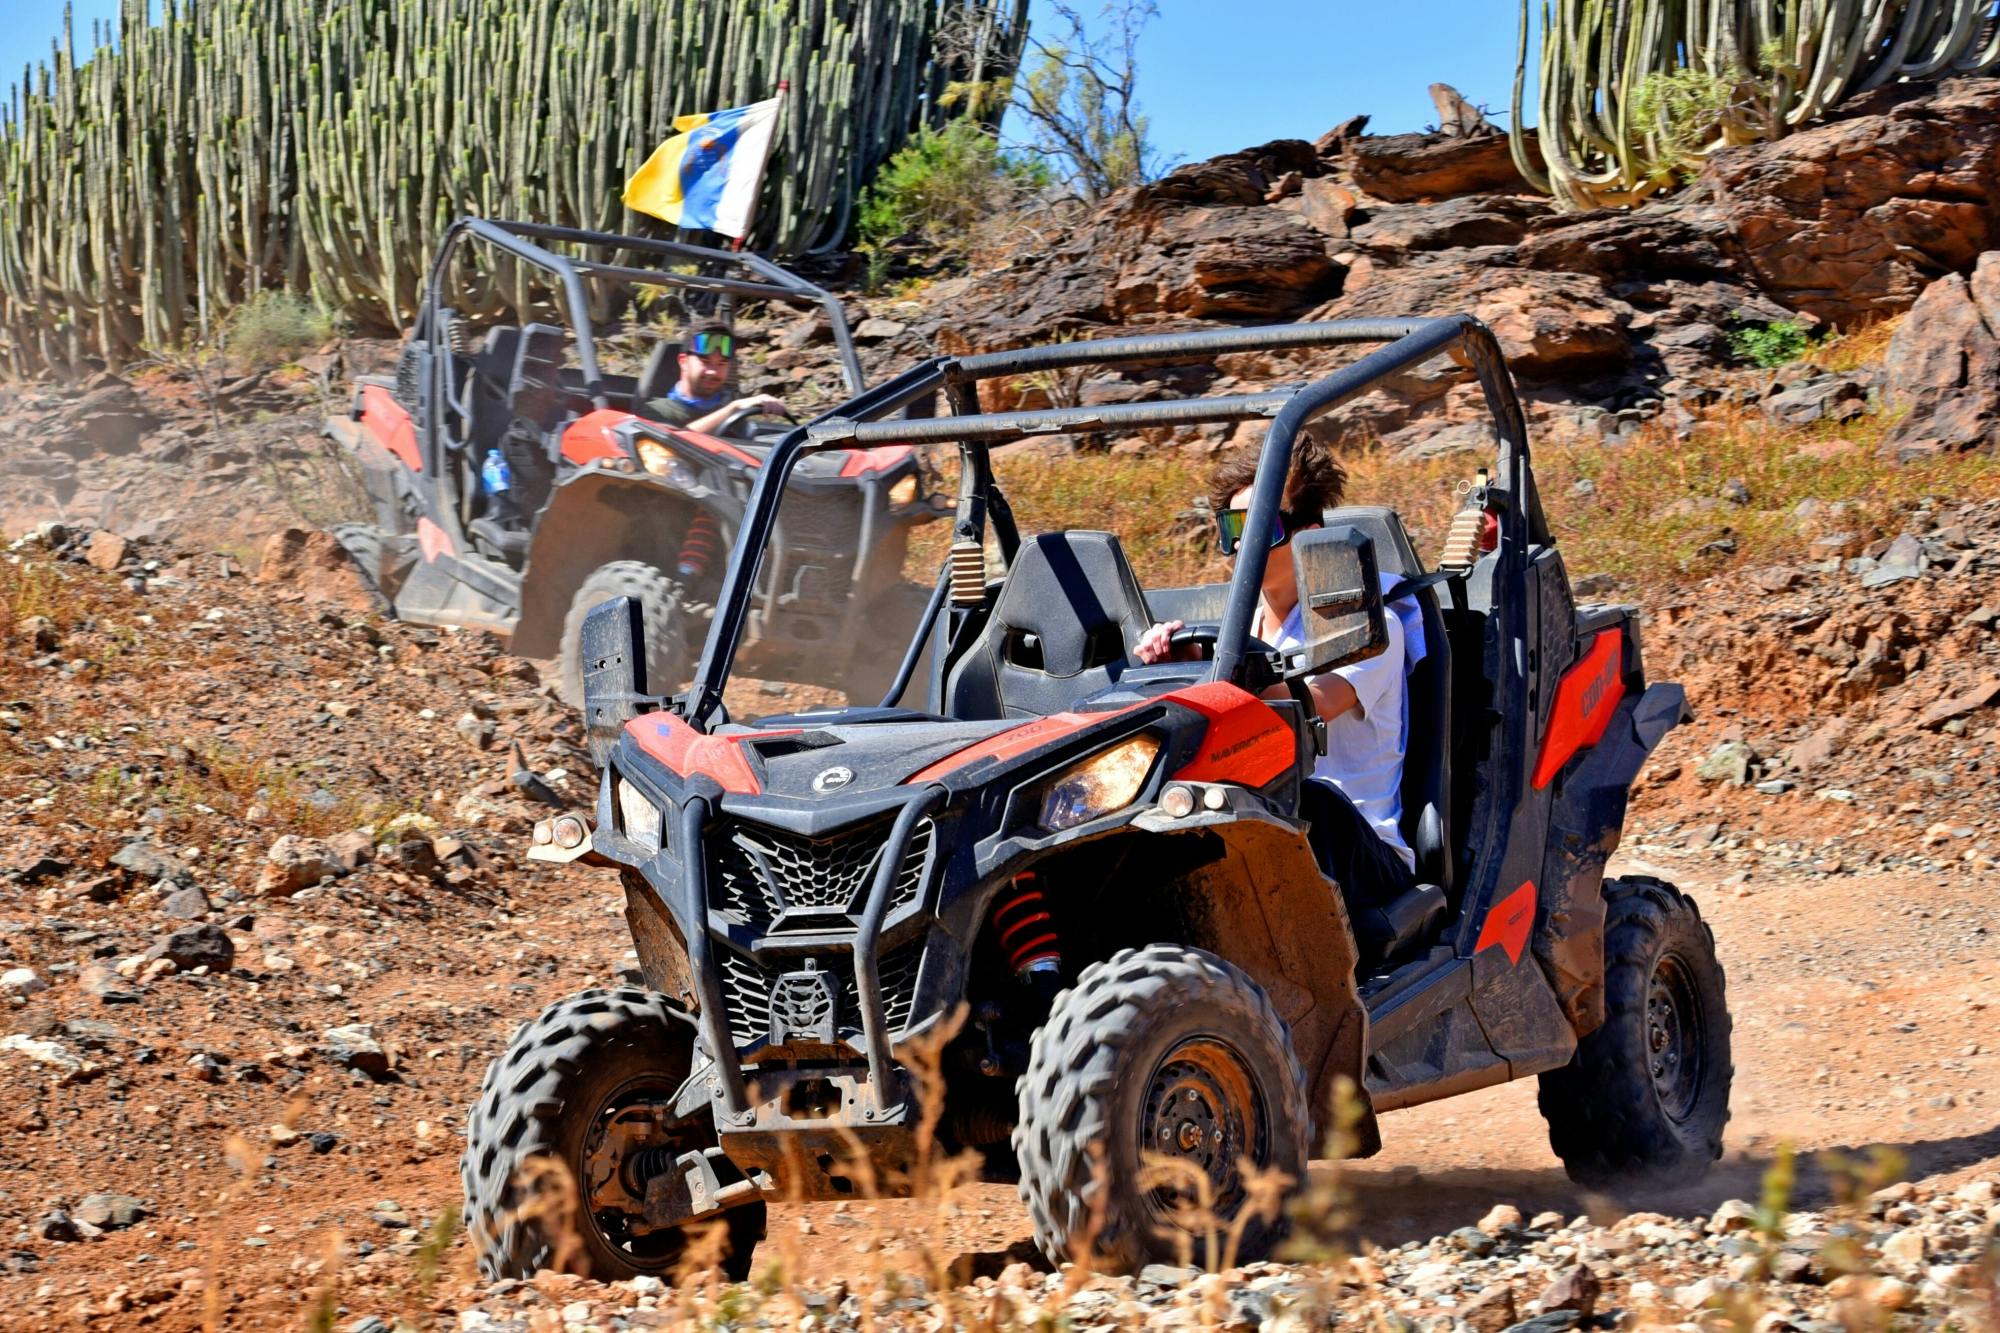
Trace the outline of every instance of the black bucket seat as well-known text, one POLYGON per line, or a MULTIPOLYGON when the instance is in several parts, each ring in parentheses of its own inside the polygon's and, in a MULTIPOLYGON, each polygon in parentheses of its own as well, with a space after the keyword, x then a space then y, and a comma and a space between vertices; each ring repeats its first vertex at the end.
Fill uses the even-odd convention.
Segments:
POLYGON ((1130 649, 1151 625, 1146 601, 1117 537, 1106 532, 1071 531, 1044 534, 1023 540, 985 626, 952 669, 945 683, 944 712, 955 719, 982 720, 1045 716, 1061 712, 1115 684, 1130 662, 1130 649))

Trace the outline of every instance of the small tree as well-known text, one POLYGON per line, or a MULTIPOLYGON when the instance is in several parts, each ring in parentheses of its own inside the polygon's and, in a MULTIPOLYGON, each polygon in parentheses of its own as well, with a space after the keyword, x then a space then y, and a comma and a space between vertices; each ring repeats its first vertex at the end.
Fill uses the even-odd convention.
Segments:
POLYGON ((1001 150, 997 142, 971 119, 959 119, 940 130, 923 129, 885 164, 862 200, 857 229, 863 246, 878 248, 909 235, 935 248, 962 250, 973 243, 976 226, 989 216, 1018 206, 1023 197, 1051 183, 1048 168, 1038 159, 1023 160, 1001 150))
POLYGON ((1029 126, 1025 146, 1053 164, 1060 178, 1087 202, 1095 203, 1120 188, 1153 179, 1165 165, 1148 141, 1148 121, 1136 105, 1137 43, 1145 24, 1158 14, 1153 0, 1107 0, 1099 16, 1111 29, 1110 35, 1092 35, 1078 10, 1059 0, 1051 8, 1067 31, 1048 43, 1031 36, 1025 72, 1016 82, 1011 106, 1029 126))

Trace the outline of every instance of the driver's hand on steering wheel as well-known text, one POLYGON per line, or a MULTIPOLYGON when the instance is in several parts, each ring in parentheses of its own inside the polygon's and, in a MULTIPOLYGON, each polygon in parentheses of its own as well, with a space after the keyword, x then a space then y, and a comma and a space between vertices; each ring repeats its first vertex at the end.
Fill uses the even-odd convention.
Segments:
POLYGON ((788 410, 783 400, 771 395, 758 394, 738 398, 725 410, 730 413, 748 410, 758 414, 786 414, 788 410))
POLYGON ((1171 637, 1185 626, 1179 619, 1155 624, 1145 632, 1134 646, 1133 655, 1141 664, 1151 665, 1170 660, 1174 654, 1171 637))

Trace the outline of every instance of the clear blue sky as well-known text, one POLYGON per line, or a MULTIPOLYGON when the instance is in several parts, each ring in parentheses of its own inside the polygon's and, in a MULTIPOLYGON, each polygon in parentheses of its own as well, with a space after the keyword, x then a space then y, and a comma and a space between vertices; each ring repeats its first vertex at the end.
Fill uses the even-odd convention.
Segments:
MULTIPOLYGON (((1514 66, 1516 8, 1503 0, 1367 0, 1158 0, 1160 15, 1148 28, 1140 49, 1140 102, 1152 121, 1152 139, 1163 153, 1194 160, 1279 137, 1312 138, 1352 114, 1369 113, 1375 133, 1420 129, 1435 117, 1426 91, 1432 82, 1449 82, 1504 123, 1514 66)), ((61 22, 62 0, 5 0, 9 20, 0 26, 0 87, 13 84, 28 61, 44 58, 61 22)), ((91 19, 116 17, 118 0, 73 0, 80 46, 87 45, 91 19)), ((1077 0, 1088 18, 1101 0, 1077 0)), ((1036 0, 1036 19, 1046 13, 1046 0, 1036 0)))

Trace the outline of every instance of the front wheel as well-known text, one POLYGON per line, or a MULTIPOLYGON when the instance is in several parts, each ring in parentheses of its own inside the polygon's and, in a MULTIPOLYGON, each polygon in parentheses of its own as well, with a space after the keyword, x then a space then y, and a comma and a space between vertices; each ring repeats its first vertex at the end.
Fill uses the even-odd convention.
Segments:
POLYGON ((1568 1066, 1540 1075, 1539 1103, 1553 1149, 1574 1181, 1596 1188, 1684 1179, 1700 1173, 1721 1155, 1733 1070, 1724 972, 1715 952, 1714 936, 1691 899, 1668 882, 1646 877, 1626 877, 1605 882, 1606 1020, 1582 1040, 1568 1066))
POLYGON ((1283 1236, 1284 1216, 1264 1179, 1278 1173, 1292 1185, 1304 1180, 1312 1129, 1305 1078, 1285 1025, 1260 987, 1239 969, 1203 950, 1169 945, 1123 951, 1085 969, 1075 986, 1060 995, 1033 1042, 1028 1072, 1018 1083, 1019 1119, 1012 1138, 1037 1244, 1053 1263, 1079 1259, 1087 1251, 1112 1271, 1134 1271, 1150 1262, 1246 1263, 1265 1257, 1283 1236))
POLYGON ((620 596, 631 596, 641 605, 645 646, 645 689, 652 694, 671 694, 685 687, 694 665, 685 617, 676 586, 659 568, 641 561, 611 561, 599 567, 582 584, 573 597, 565 619, 559 649, 559 692, 566 703, 581 709, 583 700, 582 626, 589 612, 604 602, 620 596))
MULTIPOLYGON (((670 1013, 661 996, 635 989, 585 991, 556 1002, 518 1031, 504 1054, 490 1065, 467 1125, 467 1145, 461 1163, 467 1229, 485 1277, 524 1279, 543 1268, 577 1272, 608 1282, 646 1275, 669 1279, 682 1264, 692 1229, 652 1228, 643 1221, 644 1167, 715 1143, 707 1119, 667 1123, 654 1109, 671 1103, 690 1072, 694 1051, 693 1029, 670 1013)), ((748 1276, 754 1246, 764 1233, 765 1206, 756 1201, 727 1211, 723 1270, 735 1281, 748 1276)))

